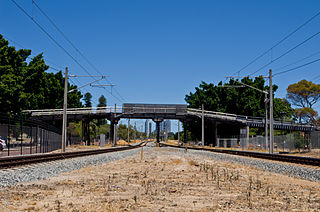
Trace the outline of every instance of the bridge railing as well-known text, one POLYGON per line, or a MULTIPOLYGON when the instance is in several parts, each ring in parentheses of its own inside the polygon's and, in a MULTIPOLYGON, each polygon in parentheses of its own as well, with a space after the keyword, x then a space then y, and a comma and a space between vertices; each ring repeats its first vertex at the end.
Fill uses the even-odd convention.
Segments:
MULTIPOLYGON (((122 111, 122 107, 90 107, 86 108, 68 108, 66 113, 71 115, 74 114, 89 114, 116 113, 121 113, 122 111)), ((43 110, 24 110, 23 112, 32 114, 32 116, 36 116, 55 115, 62 115, 63 113, 63 109, 47 109, 43 110)))
MULTIPOLYGON (((233 114, 220 112, 211 111, 207 111, 205 110, 203 111, 205 116, 214 116, 227 119, 232 119, 241 122, 246 123, 265 124, 266 120, 265 121, 265 117, 256 117, 240 115, 233 114)), ((295 126, 312 127, 312 125, 304 123, 297 123, 293 120, 275 119, 274 120, 274 124, 279 125, 295 126)), ((187 110, 195 113, 199 116, 201 115, 202 111, 203 110, 199 109, 188 108, 187 110)), ((268 124, 270 123, 269 116, 268 118, 268 124)))

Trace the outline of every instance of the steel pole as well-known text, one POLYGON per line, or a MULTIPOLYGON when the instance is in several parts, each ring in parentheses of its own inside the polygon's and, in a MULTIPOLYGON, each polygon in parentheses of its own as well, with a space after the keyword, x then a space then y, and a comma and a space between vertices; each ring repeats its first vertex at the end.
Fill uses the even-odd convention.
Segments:
POLYGON ((270 102, 270 148, 269 153, 272 154, 274 153, 274 141, 273 124, 273 96, 272 79, 272 71, 270 68, 269 72, 269 76, 270 90, 269 94, 270 102))
POLYGON ((268 98, 266 92, 265 94, 265 148, 267 151, 268 147, 268 114, 267 110, 268 98))
POLYGON ((63 118, 62 135, 62 152, 65 152, 66 137, 67 119, 67 101, 68 85, 68 69, 66 66, 65 73, 65 77, 64 94, 63 111, 63 118))
POLYGON ((204 106, 202 103, 202 141, 201 139, 202 143, 202 149, 204 146, 204 106))

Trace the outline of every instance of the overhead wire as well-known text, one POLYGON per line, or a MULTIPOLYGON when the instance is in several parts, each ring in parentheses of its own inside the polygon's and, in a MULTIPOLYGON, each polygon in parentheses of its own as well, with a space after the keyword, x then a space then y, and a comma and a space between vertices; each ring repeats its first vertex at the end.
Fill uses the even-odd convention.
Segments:
POLYGON ((307 66, 320 61, 320 57, 319 59, 314 60, 310 62, 303 64, 287 70, 279 72, 274 74, 273 76, 275 76, 289 72, 293 71, 300 68, 307 66))
MULTIPOLYGON (((50 33, 47 32, 38 22, 23 9, 15 0, 11 0, 20 10, 36 24, 51 40, 60 48, 78 65, 89 75, 94 79, 96 78, 92 77, 91 75, 88 70, 77 61, 62 45, 58 43, 58 41, 53 38, 50 33)), ((124 102, 118 98, 118 97, 111 94, 114 98, 121 102, 124 102)), ((107 90, 110 94, 111 92, 107 90)))
MULTIPOLYGON (((54 69, 52 70, 61 71, 58 69, 63 69, 63 67, 57 64, 49 59, 47 59, 45 60, 52 64, 52 65, 49 65, 49 68, 54 69), (56 66, 56 67, 51 66, 53 65, 56 66)), ((6 39, 10 41, 10 42, 15 44, 23 49, 28 49, 26 48, 22 45, 19 43, 15 41, 10 38, 6 37, 8 36, 2 36, 6 39)), ((36 56, 39 54, 33 53, 31 50, 31 54, 32 56, 36 56)))
MULTIPOLYGON (((66 35, 55 23, 40 7, 34 0, 33 3, 39 10, 48 20, 54 27, 64 38, 80 55, 98 74, 103 75, 89 59, 79 50, 76 46, 66 35)), ((125 100, 116 89, 115 90, 121 99, 125 100)), ((105 78, 108 83, 113 84, 106 78, 105 78)), ((111 93, 110 93, 111 95, 113 94, 111 93)))
POLYGON ((294 50, 307 42, 313 38, 320 34, 320 31, 312 35, 292 48, 287 51, 279 56, 275 59, 271 61, 255 71, 256 72, 254 72, 249 75, 252 75, 267 67, 267 66, 280 59, 294 50))
POLYGON ((312 54, 308 56, 303 58, 291 63, 286 65, 279 68, 273 69, 276 70, 280 70, 290 66, 301 62, 314 56, 320 54, 320 51, 316 51, 318 52, 312 53, 312 54))
POLYGON ((273 50, 276 47, 293 35, 302 28, 318 16, 320 15, 320 11, 318 12, 302 24, 290 33, 284 37, 284 38, 279 41, 274 45, 264 52, 255 58, 253 60, 243 67, 236 72, 234 73, 239 73, 251 65, 264 56, 269 52, 273 50))

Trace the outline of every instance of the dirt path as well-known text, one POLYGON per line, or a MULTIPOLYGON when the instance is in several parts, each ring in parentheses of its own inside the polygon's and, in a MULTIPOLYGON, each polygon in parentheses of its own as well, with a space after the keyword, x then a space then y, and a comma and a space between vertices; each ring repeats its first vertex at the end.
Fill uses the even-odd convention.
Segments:
POLYGON ((172 149, 154 148, 145 154, 142 161, 141 155, 102 165, 88 167, 45 180, 21 184, 10 188, 2 189, 0 193, 0 211, 30 210, 51 211, 197 211, 251 211, 320 211, 320 183, 316 183, 258 170, 244 166, 205 158, 199 156, 185 157, 184 152, 179 153, 172 149))

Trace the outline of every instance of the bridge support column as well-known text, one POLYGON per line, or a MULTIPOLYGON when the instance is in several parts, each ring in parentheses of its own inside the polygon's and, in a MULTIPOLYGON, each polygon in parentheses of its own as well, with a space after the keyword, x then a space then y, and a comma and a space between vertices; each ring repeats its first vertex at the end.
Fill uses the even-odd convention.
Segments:
POLYGON ((183 122, 184 134, 184 139, 183 143, 187 143, 187 126, 186 128, 187 122, 185 121, 183 122))
POLYGON ((115 125, 114 121, 111 121, 109 135, 109 141, 113 146, 114 142, 114 129, 115 125))
POLYGON ((213 126, 213 146, 218 146, 219 145, 217 141, 217 123, 214 123, 213 126))
POLYGON ((240 145, 242 149, 248 149, 249 145, 249 126, 245 126, 245 127, 240 128, 240 145))
POLYGON ((89 125, 90 121, 88 120, 82 120, 82 141, 84 141, 86 145, 90 145, 90 130, 89 125))
POLYGON ((164 120, 161 118, 156 118, 152 120, 155 122, 156 122, 156 133, 157 131, 156 140, 157 138, 156 142, 156 146, 159 147, 160 145, 160 123, 164 120))

